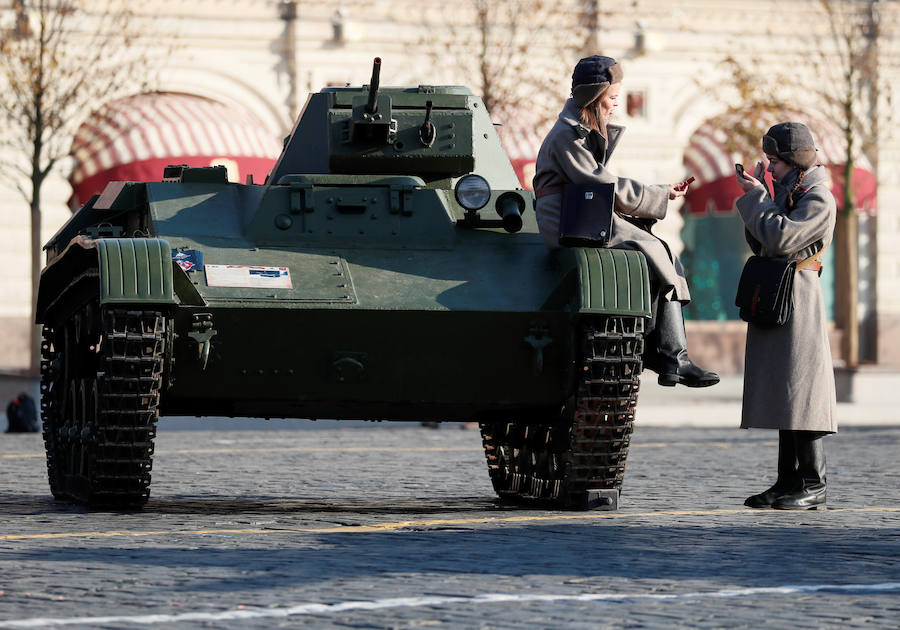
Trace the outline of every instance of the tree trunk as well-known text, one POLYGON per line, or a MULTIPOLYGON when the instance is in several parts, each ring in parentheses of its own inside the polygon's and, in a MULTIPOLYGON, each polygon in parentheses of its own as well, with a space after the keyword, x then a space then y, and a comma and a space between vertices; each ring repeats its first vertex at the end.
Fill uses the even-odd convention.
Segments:
POLYGON ((838 214, 835 238, 835 261, 836 265, 835 284, 836 323, 842 330, 841 355, 847 367, 854 367, 858 365, 859 359, 858 285, 858 217, 856 211, 852 184, 853 160, 848 158, 844 168, 843 207, 838 214))
POLYGON ((600 4, 599 0, 588 0, 584 5, 584 18, 588 29, 588 33, 581 53, 583 57, 599 54, 601 50, 600 21, 600 4))
POLYGON ((297 21, 298 15, 297 0, 281 0, 281 19, 285 22, 284 39, 284 57, 288 83, 287 107, 288 111, 288 133, 299 111, 298 95, 299 87, 299 81, 297 61, 297 21))
POLYGON ((31 300, 30 319, 27 326, 30 331, 30 354, 29 369, 35 374, 39 374, 41 354, 40 348, 41 340, 41 327, 35 324, 36 303, 42 265, 42 250, 41 227, 42 220, 40 204, 40 190, 42 182, 37 179, 33 179, 33 190, 31 204, 31 237, 30 241, 31 257, 31 300))

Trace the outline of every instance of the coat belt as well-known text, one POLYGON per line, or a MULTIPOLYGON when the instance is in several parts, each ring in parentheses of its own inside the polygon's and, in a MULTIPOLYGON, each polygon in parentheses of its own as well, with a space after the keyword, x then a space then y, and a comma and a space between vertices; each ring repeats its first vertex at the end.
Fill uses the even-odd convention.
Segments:
MULTIPOLYGON (((820 272, 822 268, 822 262, 819 260, 814 260, 808 262, 804 265, 802 267, 798 265, 797 270, 800 271, 804 270, 807 271, 813 271, 820 272)), ((797 259, 797 263, 801 263, 804 259, 797 259)))
POLYGON ((552 185, 554 186, 549 186, 535 190, 535 197, 540 198, 547 195, 556 194, 562 193, 564 189, 564 185, 552 185))

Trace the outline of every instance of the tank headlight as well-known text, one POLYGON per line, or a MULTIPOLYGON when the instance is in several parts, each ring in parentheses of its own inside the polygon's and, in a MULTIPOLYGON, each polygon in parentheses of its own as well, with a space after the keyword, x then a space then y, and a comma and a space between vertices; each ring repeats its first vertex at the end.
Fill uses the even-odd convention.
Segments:
POLYGON ((478 175, 473 174, 469 174, 460 179, 457 183, 455 189, 455 196, 458 203, 466 209, 472 211, 478 210, 486 205, 490 199, 491 195, 491 189, 486 179, 478 175))

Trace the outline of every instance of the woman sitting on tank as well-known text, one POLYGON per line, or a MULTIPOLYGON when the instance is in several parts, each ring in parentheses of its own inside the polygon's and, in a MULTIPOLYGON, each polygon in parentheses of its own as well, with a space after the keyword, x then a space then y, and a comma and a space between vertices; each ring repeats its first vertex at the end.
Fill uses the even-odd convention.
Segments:
POLYGON ((682 306, 691 300, 681 261, 673 255, 665 242, 651 233, 650 228, 655 221, 665 217, 668 201, 685 195, 686 184, 646 185, 632 179, 617 177, 606 166, 625 128, 607 123, 618 104, 623 73, 619 65, 610 57, 594 55, 579 61, 573 72, 571 94, 539 150, 533 182, 536 196, 536 217, 542 238, 550 249, 560 248, 560 217, 564 186, 568 184, 614 184, 615 191, 609 247, 641 251, 647 259, 653 300, 653 314, 645 345, 644 366, 658 373, 659 385, 672 386, 680 383, 689 387, 704 387, 719 383, 719 376, 694 364, 688 356, 682 306))

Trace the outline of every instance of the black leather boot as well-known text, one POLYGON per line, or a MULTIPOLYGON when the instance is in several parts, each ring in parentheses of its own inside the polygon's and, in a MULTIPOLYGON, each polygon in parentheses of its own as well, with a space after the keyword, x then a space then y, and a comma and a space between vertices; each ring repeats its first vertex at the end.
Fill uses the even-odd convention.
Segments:
POLYGON ((717 384, 720 380, 717 374, 703 369, 693 363, 687 353, 687 342, 681 303, 677 301, 665 301, 660 303, 657 319, 656 332, 658 336, 657 352, 659 360, 658 383, 665 386, 674 386, 679 383, 689 387, 705 387, 717 384))
POLYGON ((826 503, 826 491, 825 456, 824 446, 822 440, 823 434, 815 431, 793 431, 795 448, 798 465, 797 470, 801 485, 798 490, 784 494, 776 499, 772 507, 781 510, 803 510, 814 509, 826 503))
POLYGON ((777 499, 783 495, 797 490, 800 486, 800 480, 797 471, 797 460, 793 438, 794 432, 787 430, 779 430, 779 438, 777 472, 777 478, 775 484, 763 492, 749 497, 745 500, 744 505, 753 508, 771 508, 777 499))
MULTIPOLYGON (((663 369, 663 358, 659 353, 659 336, 658 321, 659 305, 663 301, 656 297, 651 303, 651 317, 645 325, 644 348, 642 356, 643 370, 649 369, 658 374, 662 373, 663 369)), ((654 295, 653 288, 651 284, 651 295, 654 295)))

